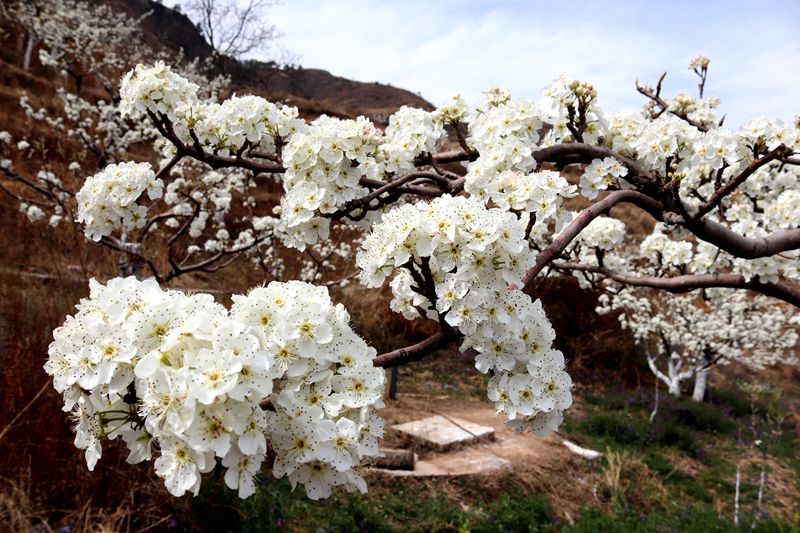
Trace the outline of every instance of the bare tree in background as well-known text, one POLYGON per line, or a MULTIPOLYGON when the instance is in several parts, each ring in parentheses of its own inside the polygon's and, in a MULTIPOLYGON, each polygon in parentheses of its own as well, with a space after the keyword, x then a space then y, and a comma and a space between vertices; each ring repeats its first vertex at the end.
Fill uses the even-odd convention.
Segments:
POLYGON ((277 3, 276 0, 188 0, 181 5, 187 14, 192 17, 213 49, 220 54, 236 58, 241 58, 250 52, 266 50, 280 35, 275 26, 265 21, 264 12, 271 6, 277 3))

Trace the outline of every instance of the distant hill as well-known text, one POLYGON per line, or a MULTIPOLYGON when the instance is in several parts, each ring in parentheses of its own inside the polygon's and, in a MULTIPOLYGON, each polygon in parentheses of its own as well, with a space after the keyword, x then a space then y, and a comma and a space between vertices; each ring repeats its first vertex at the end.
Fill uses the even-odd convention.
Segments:
MULTIPOLYGON (((344 117, 366 116, 379 124, 385 124, 392 113, 404 104, 431 110, 435 107, 429 102, 412 92, 383 84, 359 82, 336 76, 324 70, 311 68, 279 69, 272 64, 255 61, 240 62, 229 60, 218 65, 231 77, 232 89, 240 93, 252 93, 275 99, 280 99, 291 105, 296 105, 306 117, 315 116, 322 113, 344 117)), ((134 18, 151 13, 140 22, 144 31, 143 40, 151 45, 178 51, 182 49, 191 58, 208 58, 213 51, 193 23, 186 15, 151 0, 108 0, 112 6, 134 18)))

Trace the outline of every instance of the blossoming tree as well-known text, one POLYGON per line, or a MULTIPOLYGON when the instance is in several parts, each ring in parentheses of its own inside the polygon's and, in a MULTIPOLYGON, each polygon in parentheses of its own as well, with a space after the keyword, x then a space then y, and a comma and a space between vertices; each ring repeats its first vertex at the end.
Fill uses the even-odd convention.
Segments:
POLYGON ((704 290, 701 297, 695 294, 675 295, 665 298, 652 294, 641 294, 642 290, 627 286, 612 295, 601 294, 598 312, 605 313, 621 310, 619 317, 622 326, 631 330, 638 342, 644 346, 649 368, 657 379, 666 385, 670 394, 680 396, 683 381, 694 380, 692 399, 699 402, 704 399, 709 371, 717 365, 738 362, 750 367, 759 368, 778 363, 798 364, 796 352, 798 342, 797 327, 799 323, 795 308, 788 306, 776 306, 770 298, 762 296, 751 297, 744 292, 732 289, 716 288, 704 290))
MULTIPOLYGON (((151 147, 158 158, 166 142, 145 115, 120 112, 116 78, 138 62, 158 58, 169 59, 189 79, 202 88, 197 97, 210 102, 227 89, 228 78, 210 74, 213 66, 137 42, 139 20, 121 15, 107 6, 76 0, 43 3, 15 2, 10 4, 11 15, 28 34, 41 42, 37 51, 40 62, 58 81, 55 97, 61 109, 36 108, 27 94, 19 102, 28 117, 72 141, 67 169, 53 168, 47 155, 40 152, 37 140, 25 137, 15 139, 6 132, 0 132, 0 146, 5 145, 6 158, 0 159, 0 190, 18 200, 20 209, 31 222, 46 220, 52 228, 84 220, 78 209, 78 192, 85 184, 85 176, 126 159, 132 150, 151 147), (29 168, 13 166, 12 159, 29 162, 29 168)), ((119 254, 121 275, 142 275, 145 269, 159 281, 169 281, 191 272, 216 272, 244 253, 271 278, 285 275, 284 262, 273 246, 271 218, 260 215, 271 208, 257 205, 252 192, 264 180, 234 168, 214 170, 186 159, 166 166, 174 178, 164 187, 148 188, 150 194, 159 194, 164 208, 144 219, 141 212, 129 214, 137 219, 123 225, 123 231, 100 236, 90 228, 103 222, 95 219, 85 227, 87 236, 119 254)), ((304 280, 320 280, 338 257, 349 254, 352 245, 344 234, 337 242, 319 243, 304 253, 300 275, 304 280)), ((132 188, 123 203, 133 201, 142 191, 132 188)), ((94 209, 114 209, 97 197, 94 209)), ((132 163, 123 163, 132 172, 138 167, 132 163)), ((90 179, 87 191, 100 182, 90 179)))
MULTIPOLYGON (((385 368, 418 360, 450 343, 475 352, 476 370, 489 375, 487 395, 514 429, 545 435, 557 429, 572 398, 563 354, 552 347, 555 335, 539 301, 529 296, 539 278, 563 271, 619 297, 621 285, 651 287, 673 292, 718 288, 743 289, 799 307, 800 183, 797 172, 800 124, 757 118, 736 131, 723 128, 713 115, 719 102, 702 96, 709 60, 699 57, 691 65, 701 78, 699 99, 681 94, 669 103, 657 88, 639 87, 650 103, 643 114, 605 115, 592 85, 562 77, 545 90, 541 106, 493 88, 475 105, 456 97, 432 112, 404 107, 391 116, 383 132, 367 119, 343 120, 324 116, 307 123, 296 110, 255 96, 233 96, 221 102, 201 96, 200 87, 161 62, 138 66, 122 78, 118 110, 136 124, 145 118, 158 134, 159 169, 147 163, 116 162, 91 175, 71 197, 57 178, 26 179, 4 161, 5 176, 49 199, 84 226, 85 235, 147 265, 145 273, 90 285, 90 295, 55 333, 46 368, 77 423, 76 445, 84 450, 90 469, 101 455, 103 439, 122 438, 130 449, 130 463, 155 458, 156 471, 173 495, 199 491, 202 475, 222 463, 226 483, 244 498, 256 490, 253 479, 272 451, 272 474, 303 486, 310 498, 326 497, 334 486, 366 491, 360 472, 364 459, 376 455, 384 424, 374 410, 381 407, 385 368), (344 232, 363 236, 355 259, 361 284, 370 287, 391 286, 391 309, 409 319, 432 320, 439 332, 418 343, 378 355, 351 329, 346 309, 332 302, 326 288, 299 281, 275 281, 234 298, 229 310, 202 294, 188 295, 160 286, 188 270, 216 268, 267 239, 299 252, 321 246, 344 232), (215 191, 216 178, 186 178, 194 176, 237 176, 246 183, 279 182, 283 195, 272 213, 246 217, 235 239, 226 227, 204 234, 226 204, 215 191), (626 202, 661 224, 641 242, 611 210, 626 202), (170 269, 166 275, 135 245, 151 235, 164 237, 170 269), (175 243, 199 239, 178 256, 175 243), (563 171, 577 171, 579 178, 570 182, 563 171)), ((740 307, 762 306, 747 295, 736 297, 740 307)), ((28 217, 39 218, 31 202, 23 199, 28 217)))

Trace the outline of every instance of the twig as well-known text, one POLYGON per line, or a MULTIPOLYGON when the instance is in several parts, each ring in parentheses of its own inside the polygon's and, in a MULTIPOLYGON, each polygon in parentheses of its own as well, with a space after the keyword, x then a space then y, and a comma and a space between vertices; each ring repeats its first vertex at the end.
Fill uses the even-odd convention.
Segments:
POLYGON ((17 414, 3 429, 0 433, 0 442, 5 435, 16 422, 30 407, 49 387, 51 383, 50 378, 47 381, 36 394, 17 414))

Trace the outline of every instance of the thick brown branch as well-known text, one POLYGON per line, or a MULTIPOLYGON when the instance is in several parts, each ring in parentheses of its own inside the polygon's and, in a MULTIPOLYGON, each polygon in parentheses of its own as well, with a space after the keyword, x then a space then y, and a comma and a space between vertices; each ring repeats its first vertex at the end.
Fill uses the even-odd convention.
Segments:
POLYGON ((783 145, 781 145, 762 157, 753 161, 738 175, 722 187, 718 187, 705 203, 692 215, 692 221, 697 220, 701 218, 718 206, 722 199, 730 194, 743 183, 760 168, 768 164, 773 161, 784 158, 788 153, 788 149, 783 145))
POLYGON ((616 159, 628 169, 628 174, 624 179, 638 185, 656 182, 656 178, 649 170, 631 158, 622 155, 606 147, 582 143, 565 143, 535 150, 531 156, 540 164, 546 162, 558 162, 570 157, 574 163, 590 163, 593 159, 611 157, 616 159))
MULTIPOLYGON (((788 251, 800 249, 800 229, 780 230, 763 237, 746 237, 741 235, 721 224, 712 220, 704 219, 693 222, 688 222, 678 215, 673 213, 667 213, 663 218, 668 222, 683 225, 697 237, 716 246, 733 256, 746 259, 752 259, 769 256, 788 251)), ((657 217, 660 221, 662 217, 657 217)))
POLYGON ((401 365, 407 363, 421 360, 435 350, 445 346, 455 338, 455 335, 447 335, 440 332, 416 344, 398 349, 376 356, 372 361, 374 366, 383 368, 387 368, 401 365))
POLYGON ((648 211, 656 218, 661 218, 661 212, 662 206, 658 202, 643 194, 635 191, 625 190, 612 192, 601 200, 587 208, 576 217, 574 221, 555 238, 552 243, 538 254, 535 265, 527 271, 522 280, 526 289, 532 281, 548 264, 556 259, 577 236, 596 218, 609 210, 616 204, 626 202, 633 203, 648 211))
POLYGON ((684 275, 666 278, 651 276, 640 276, 616 272, 603 267, 566 262, 554 262, 553 266, 559 269, 580 271, 596 273, 624 284, 628 285, 660 289, 676 293, 688 292, 696 289, 716 287, 746 289, 782 300, 800 308, 800 290, 787 285, 776 283, 765 283, 752 279, 748 281, 741 275, 729 273, 684 275))
POLYGON ((423 157, 414 163, 420 165, 433 163, 442 164, 469 161, 473 161, 477 159, 479 155, 476 151, 455 150, 450 151, 446 151, 433 154, 428 157, 423 157))

